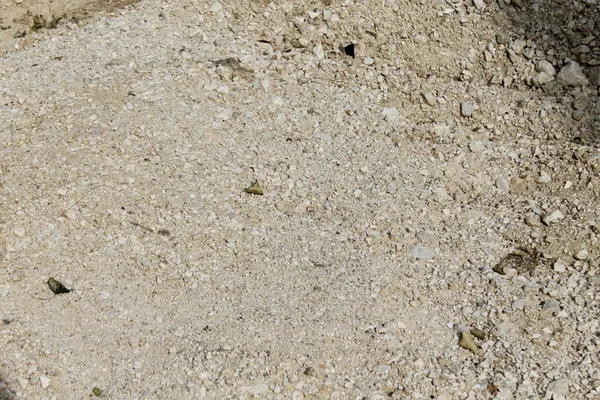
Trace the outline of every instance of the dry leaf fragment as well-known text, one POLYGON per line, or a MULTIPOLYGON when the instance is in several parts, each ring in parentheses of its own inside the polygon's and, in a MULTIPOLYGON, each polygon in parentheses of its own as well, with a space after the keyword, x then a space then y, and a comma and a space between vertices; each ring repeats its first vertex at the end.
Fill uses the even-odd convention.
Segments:
POLYGON ((477 328, 471 328, 470 331, 471 335, 472 335, 478 339, 483 340, 486 338, 486 333, 483 331, 477 328))
POLYGON ((66 288, 61 282, 51 277, 48 281, 47 283, 51 291, 55 294, 61 294, 68 293, 72 290, 66 288))
POLYGON ((495 396, 499 391, 499 389, 493 383, 489 383, 491 384, 488 384, 487 389, 490 394, 495 396))
POLYGON ((462 333, 461 331, 460 343, 459 341, 460 346, 475 353, 477 353, 478 349, 477 343, 476 343, 472 334, 468 331, 463 331, 462 333))
POLYGON ((264 194, 258 183, 258 181, 253 182, 251 185, 243 190, 247 193, 259 195, 263 195, 264 194))

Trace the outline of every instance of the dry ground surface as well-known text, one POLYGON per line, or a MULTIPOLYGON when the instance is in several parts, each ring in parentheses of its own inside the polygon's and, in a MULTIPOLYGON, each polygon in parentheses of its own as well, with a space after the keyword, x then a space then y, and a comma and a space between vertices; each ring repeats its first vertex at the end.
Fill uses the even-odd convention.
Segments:
POLYGON ((23 2, 1 0, 2 52, 0 67, 0 399, 442 399, 600 399, 600 149, 600 2, 547 0, 247 1, 146 1, 81 18, 94 4, 23 2), (71 292, 53 295, 48 279, 59 279, 71 292), (243 191, 257 180, 263 195, 243 191))

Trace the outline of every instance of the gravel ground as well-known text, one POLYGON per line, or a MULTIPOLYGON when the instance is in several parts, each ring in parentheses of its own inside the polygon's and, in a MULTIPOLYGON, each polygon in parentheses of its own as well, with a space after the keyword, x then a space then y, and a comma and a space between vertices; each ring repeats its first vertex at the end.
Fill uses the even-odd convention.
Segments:
POLYGON ((294 399, 600 399, 600 96, 600 2, 580 2, 503 0, 395 1, 286 1, 275 3, 247 0, 212 2, 146 0, 110 15, 97 15, 85 23, 66 22, 5 41, 11 48, 0 60, 0 399, 294 399), (53 277, 71 291, 54 295, 47 283, 53 277), (256 182, 262 190, 244 190, 256 182))

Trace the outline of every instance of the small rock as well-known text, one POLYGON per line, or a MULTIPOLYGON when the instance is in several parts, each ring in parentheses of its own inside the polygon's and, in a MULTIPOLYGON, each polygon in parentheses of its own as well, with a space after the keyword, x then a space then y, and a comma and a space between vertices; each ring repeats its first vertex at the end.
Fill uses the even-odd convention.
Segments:
POLYGON ((473 113, 475 110, 475 106, 468 102, 462 102, 461 105, 461 115, 464 117, 471 117, 473 113))
POLYGON ((29 382, 29 380, 27 379, 22 377, 18 377, 18 381, 21 388, 26 388, 28 386, 29 382))
POLYGON ((543 217, 542 221, 547 225, 564 218, 564 217, 563 213, 559 210, 557 210, 551 213, 550 213, 543 217))
POLYGON ((485 150, 485 145, 483 142, 479 141, 474 141, 469 144, 469 149, 474 153, 479 153, 485 150))
POLYGON ((313 49, 313 53, 317 59, 322 60, 325 58, 325 53, 322 45, 321 44, 317 44, 313 49))
POLYGON ((556 75, 556 70, 550 61, 542 60, 540 62, 539 60, 535 66, 535 70, 538 72, 542 72, 549 76, 553 76, 556 75))
POLYGON ((584 110, 588 108, 590 101, 589 97, 586 95, 581 95, 574 100, 572 105, 575 110, 584 110))
POLYGON ((20 237, 26 236, 25 235, 25 229, 23 227, 19 227, 14 229, 14 234, 20 237))
POLYGON ((409 250, 410 250, 411 255, 419 259, 425 259, 425 260, 434 258, 437 254, 433 251, 424 246, 420 245, 415 245, 417 246, 411 246, 409 250))
POLYGON ((436 105, 437 101, 436 96, 432 95, 434 94, 430 92, 423 92, 422 95, 428 105, 432 106, 436 105))
POLYGON ((324 141, 330 141, 332 140, 332 136, 328 134, 320 132, 315 132, 313 135, 313 137, 320 139, 324 141))
POLYGON ((428 245, 432 247, 436 247, 440 244, 439 243, 435 236, 431 233, 427 231, 421 231, 417 232, 416 236, 420 243, 423 244, 428 245))
POLYGON ((503 79, 504 79, 503 75, 499 73, 496 73, 490 78, 489 83, 492 84, 500 85, 503 83, 503 79))
POLYGON ((512 5, 518 8, 522 8, 526 5, 525 4, 523 0, 511 0, 510 3, 512 5))
POLYGON ((509 193, 510 189, 510 184, 508 180, 504 177, 498 177, 495 182, 496 187, 502 192, 505 193, 509 193))
POLYGON ((292 394, 292 400, 303 400, 304 398, 304 396, 302 392, 295 390, 292 394))
POLYGON ((518 310, 522 311, 524 309, 525 305, 525 300, 521 298, 520 298, 513 301, 511 306, 514 310, 518 310))
POLYGON ((520 55, 523 51, 526 45, 526 41, 524 40, 516 40, 512 43, 511 47, 513 51, 514 50, 515 53, 520 55))
POLYGON ((496 40, 498 44, 507 44, 510 40, 510 36, 504 33, 498 33, 496 36, 496 40))
POLYGON ((515 334, 520 331, 520 329, 516 324, 509 322, 503 322, 496 325, 495 328, 496 333, 500 336, 510 336, 515 334))
POLYGON ((48 388, 50 384, 50 379, 44 376, 39 376, 41 387, 44 389, 48 388))
POLYGON ((511 63, 515 64, 519 62, 520 58, 520 57, 514 50, 510 49, 508 50, 507 51, 507 55, 511 63))
POLYGON ((399 125, 400 121, 400 115, 398 109, 394 107, 386 107, 384 108, 383 108, 381 113, 384 119, 385 120, 390 123, 393 127, 397 127, 399 125))
POLYGON ((563 273, 566 271, 566 267, 562 262, 558 261, 556 261, 553 266, 553 270, 558 273, 563 273))
POLYGON ((550 182, 551 180, 552 179, 550 174, 545 171, 542 170, 539 177, 536 179, 536 183, 539 183, 544 184, 550 182))
POLYGON ((571 115, 574 120, 578 121, 582 120, 585 116, 585 111, 583 110, 575 110, 571 115))
POLYGON ((585 249, 583 249, 581 250, 574 255, 575 259, 580 260, 586 260, 588 257, 588 251, 585 249))
POLYGON ((554 299, 550 299, 550 300, 545 301, 542 307, 542 311, 550 313, 556 312, 560 311, 560 305, 558 301, 554 299))
POLYGON ((528 47, 523 51, 523 55, 526 59, 531 60, 535 55, 535 49, 528 47))
POLYGON ((372 57, 367 57, 363 59, 363 63, 368 66, 373 65, 375 61, 374 60, 372 57))
POLYGON ((546 397, 552 396, 552 399, 557 399, 557 395, 564 399, 569 393, 569 380, 565 378, 566 379, 561 379, 551 382, 548 386, 546 390, 546 397))
POLYGON ((242 386, 239 391, 243 394, 245 393, 253 395, 259 395, 268 391, 269 389, 267 384, 265 383, 261 383, 263 384, 258 384, 251 386, 242 386))
POLYGON ((209 11, 216 13, 222 10, 222 6, 219 2, 215 2, 210 6, 209 11))
POLYGON ((535 86, 540 87, 538 86, 542 86, 547 83, 551 82, 555 79, 554 76, 550 76, 545 72, 539 72, 533 76, 532 79, 531 83, 535 86))
POLYGON ((477 10, 481 10, 485 8, 485 2, 482 0, 473 0, 473 4, 474 4, 477 10))
POLYGON ((572 53, 576 55, 578 55, 590 53, 591 50, 589 46, 581 44, 572 49, 571 50, 572 53))
POLYGON ((531 227, 537 227, 541 226, 541 224, 540 219, 538 215, 534 213, 529 213, 525 218, 525 224, 531 227))
POLYGON ((584 86, 590 84, 588 79, 583 72, 580 65, 576 61, 571 61, 570 63, 563 67, 560 71, 557 76, 557 81, 561 84, 567 86, 584 86))
POLYGON ((223 108, 219 114, 217 114, 216 118, 222 121, 226 121, 226 120, 230 119, 234 112, 234 109, 230 107, 225 107, 227 108, 223 108))
POLYGON ((428 37, 422 34, 419 34, 414 37, 414 42, 422 45, 427 43, 429 39, 428 38, 428 37))
POLYGON ((477 353, 478 349, 478 347, 473 335, 468 331, 463 331, 460 335, 460 343, 459 341, 460 346, 474 353, 477 353))

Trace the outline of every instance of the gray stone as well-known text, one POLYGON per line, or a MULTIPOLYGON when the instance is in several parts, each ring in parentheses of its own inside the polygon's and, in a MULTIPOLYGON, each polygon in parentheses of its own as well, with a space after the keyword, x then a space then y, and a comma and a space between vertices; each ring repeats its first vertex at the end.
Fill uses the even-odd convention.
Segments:
POLYGON ((506 51, 508 52, 507 53, 508 57, 511 62, 511 63, 515 64, 519 62, 521 58, 520 57, 514 50, 510 49, 506 51))
POLYGON ((591 50, 589 46, 585 45, 581 44, 583 45, 579 45, 572 49, 571 50, 572 53, 576 55, 586 54, 590 52, 591 50))
POLYGON ((527 59, 529 60, 533 58, 534 58, 535 54, 535 49, 528 47, 523 51, 523 56, 527 59))
POLYGON ((433 106, 437 103, 437 100, 434 94, 430 92, 423 92, 422 95, 428 105, 433 106))
POLYGON ((542 307, 542 311, 550 313, 556 312, 560 311, 560 305, 558 301, 554 299, 550 299, 550 300, 545 301, 542 307))
POLYGON ((510 184, 508 180, 504 177, 498 177, 495 182, 496 187, 502 192, 505 193, 509 193, 510 189, 510 184))
POLYGON ((485 2, 482 0, 473 0, 473 4, 474 4, 477 10, 481 10, 485 8, 485 2))
POLYGON ((393 127, 397 127, 399 125, 400 121, 400 115, 397 108, 393 107, 387 107, 383 109, 381 113, 384 119, 385 120, 390 123, 393 127))
POLYGON ((587 250, 585 249, 583 249, 581 250, 575 254, 574 258, 578 260, 585 260, 587 259, 589 254, 587 250))
POLYGON ((425 260, 434 258, 437 254, 435 252, 422 245, 419 244, 415 246, 411 246, 409 250, 410 250, 411 255, 419 259, 425 259, 425 260))
POLYGON ((559 379, 552 382, 548 385, 546 392, 546 396, 548 397, 551 395, 553 399, 557 399, 556 395, 561 396, 564 398, 569 394, 569 380, 565 378, 563 379, 559 379))
POLYGON ((260 383, 262 384, 258 384, 251 386, 243 386, 240 388, 240 392, 249 394, 254 395, 259 395, 265 393, 269 390, 268 385, 265 383, 260 383))
POLYGON ((558 273, 563 273, 566 271, 566 267, 562 262, 558 261, 556 261, 553 266, 553 270, 558 273))
POLYGON ((574 110, 572 114, 572 118, 577 121, 578 121, 582 120, 585 116, 585 111, 581 110, 574 110))
POLYGON ((479 141, 474 141, 469 144, 469 149, 474 153, 479 153, 485 150, 485 145, 483 142, 479 141))
POLYGON ((313 53, 317 59, 322 60, 325 58, 325 52, 323 47, 321 44, 317 44, 313 49, 313 53))
POLYGON ((589 84, 589 80, 588 79, 583 72, 580 65, 576 61, 571 61, 570 63, 563 67, 560 71, 557 76, 557 80, 561 85, 568 86, 585 86, 589 84))
POLYGON ((498 44, 507 44, 510 40, 510 36, 504 33, 498 33, 496 37, 496 40, 498 44))
POLYGON ((435 236, 431 233, 426 231, 418 231, 416 235, 417 239, 422 243, 428 245, 432 247, 436 247, 440 244, 439 243, 435 236))
POLYGON ((471 117, 473 113, 475 110, 475 106, 468 102, 462 102, 461 105, 461 115, 464 117, 471 117))
POLYGON ((554 76, 556 75, 556 71, 553 65, 549 61, 545 60, 542 60, 537 63, 535 68, 537 72, 542 72, 549 76, 554 76))
POLYGON ((579 110, 584 110, 588 108, 590 101, 589 97, 586 95, 581 95, 575 99, 572 104, 574 109, 579 110))
POLYGON ((367 57, 363 59, 363 63, 368 66, 373 65, 375 61, 372 57, 367 57))
POLYGON ((520 55, 523 51, 526 45, 526 41, 522 40, 516 40, 512 43, 511 47, 513 51, 514 50, 515 53, 520 55))
POLYGON ((553 211, 555 212, 550 213, 543 217, 542 221, 547 225, 554 222, 564 218, 564 216, 560 210, 553 211))
POLYGON ((525 305, 525 300, 521 298, 514 300, 511 306, 514 310, 518 310, 522 311, 524 309, 525 305))

